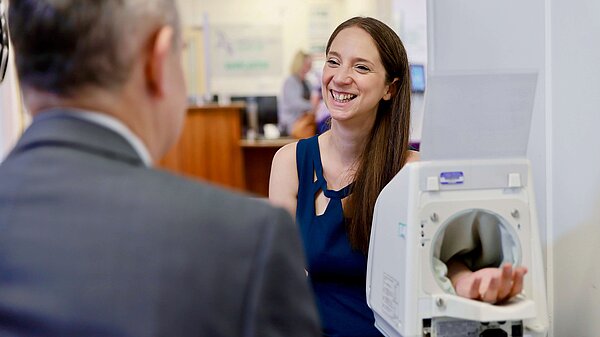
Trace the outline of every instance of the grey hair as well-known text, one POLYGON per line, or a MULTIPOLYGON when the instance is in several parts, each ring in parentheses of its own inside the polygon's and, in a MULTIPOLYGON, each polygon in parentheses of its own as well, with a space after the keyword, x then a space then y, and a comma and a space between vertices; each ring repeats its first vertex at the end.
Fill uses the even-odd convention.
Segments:
POLYGON ((153 31, 164 25, 171 25, 179 36, 179 18, 174 0, 11 0, 9 11, 10 33, 14 48, 19 79, 23 85, 62 96, 70 96, 83 87, 97 87, 111 90, 119 88, 130 76, 137 53, 145 46, 153 31))

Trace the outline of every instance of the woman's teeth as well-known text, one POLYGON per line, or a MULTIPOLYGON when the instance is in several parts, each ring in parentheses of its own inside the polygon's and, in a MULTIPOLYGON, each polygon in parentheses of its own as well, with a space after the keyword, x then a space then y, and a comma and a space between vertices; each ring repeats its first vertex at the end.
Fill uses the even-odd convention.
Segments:
POLYGON ((332 95, 333 99, 337 102, 344 103, 348 102, 356 97, 356 95, 349 94, 345 94, 337 93, 332 91, 332 95))

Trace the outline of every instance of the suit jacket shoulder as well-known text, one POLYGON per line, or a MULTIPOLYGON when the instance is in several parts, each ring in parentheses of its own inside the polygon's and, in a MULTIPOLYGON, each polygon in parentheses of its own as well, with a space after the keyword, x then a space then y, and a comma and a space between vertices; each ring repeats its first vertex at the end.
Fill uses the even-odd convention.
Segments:
POLYGON ((33 329, 43 336, 308 336, 317 335, 317 320, 313 302, 303 270, 304 260, 296 229, 289 215, 260 200, 254 200, 201 183, 143 166, 135 152, 122 137, 104 128, 76 119, 61 118, 33 123, 0 168, 0 245, 3 258, 0 267, 9 277, 0 278, 0 301, 5 319, 0 325, 0 334, 20 335, 33 329))

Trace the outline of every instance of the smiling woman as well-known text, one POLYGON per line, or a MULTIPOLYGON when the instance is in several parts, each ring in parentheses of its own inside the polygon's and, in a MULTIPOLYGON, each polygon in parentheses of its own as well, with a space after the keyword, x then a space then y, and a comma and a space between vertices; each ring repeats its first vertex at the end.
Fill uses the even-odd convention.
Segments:
POLYGON ((375 327, 373 314, 367 305, 365 296, 366 256, 375 201, 380 191, 414 154, 408 150, 410 111, 410 86, 406 52, 398 36, 387 26, 376 19, 356 17, 341 24, 332 34, 326 47, 326 62, 323 69, 322 90, 323 99, 331 115, 331 129, 323 134, 285 146, 275 155, 271 172, 269 195, 271 201, 286 208, 294 215, 303 237, 306 254, 308 276, 315 292, 323 326, 323 334, 327 336, 382 336, 375 327))

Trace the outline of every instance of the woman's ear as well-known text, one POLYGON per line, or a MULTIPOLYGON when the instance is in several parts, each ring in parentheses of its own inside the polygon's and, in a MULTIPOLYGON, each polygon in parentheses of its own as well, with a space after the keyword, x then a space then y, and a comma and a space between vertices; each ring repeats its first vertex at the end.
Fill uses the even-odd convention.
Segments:
POLYGON ((168 70, 168 57, 170 52, 172 52, 174 40, 174 31, 172 27, 168 26, 163 26, 156 33, 151 42, 148 60, 146 67, 146 78, 149 90, 155 95, 162 96, 165 94, 165 87, 166 73, 168 70))
POLYGON ((394 78, 394 80, 388 85, 385 93, 382 99, 386 101, 390 100, 392 96, 396 93, 397 89, 397 86, 399 82, 399 80, 398 78, 394 78))

